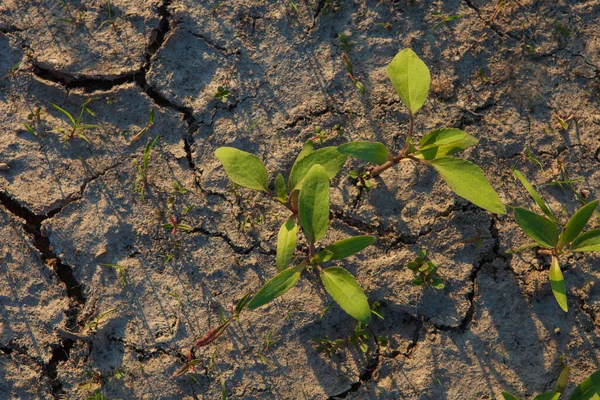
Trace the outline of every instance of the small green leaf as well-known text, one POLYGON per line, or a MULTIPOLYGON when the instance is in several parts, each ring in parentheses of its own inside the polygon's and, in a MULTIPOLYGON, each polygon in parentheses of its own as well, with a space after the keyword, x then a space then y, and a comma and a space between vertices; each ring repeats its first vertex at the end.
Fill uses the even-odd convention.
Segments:
POLYGON ((571 251, 583 252, 586 251, 590 252, 595 251, 600 251, 600 229, 594 229, 581 234, 577 238, 572 241, 570 248, 571 251))
POLYGON ((553 293, 556 300, 560 307, 566 312, 568 311, 566 292, 566 287, 564 281, 563 275, 559 265, 558 259, 553 255, 551 265, 549 272, 549 277, 553 293))
POLYGON ((548 248, 554 248, 558 240, 558 228, 556 224, 547 218, 534 213, 528 210, 519 207, 515 207, 514 212, 515 220, 525 233, 529 237, 542 246, 548 248))
POLYGON ((552 392, 548 392, 543 394, 538 395, 532 400, 557 400, 560 398, 561 394, 561 393, 553 391, 552 392))
POLYGON ((410 49, 404 49, 397 54, 388 66, 386 70, 388 76, 401 99, 413 115, 422 107, 427 98, 430 85, 430 74, 428 69, 424 62, 420 59, 414 51, 410 49))
POLYGON ((376 238, 372 236, 357 236, 349 238, 334 243, 324 248, 324 250, 330 251, 332 254, 331 260, 339 260, 350 256, 362 250, 375 242, 376 238))
POLYGON ((283 176, 279 173, 276 178, 275 181, 275 188, 277 195, 277 197, 283 201, 286 201, 287 196, 287 192, 285 180, 283 176))
POLYGON ((356 141, 338 146, 338 151, 343 154, 369 162, 381 165, 391 159, 389 152, 385 145, 379 142, 356 141))
POLYGON ((451 128, 445 128, 432 131, 423 137, 419 143, 419 151, 413 153, 415 157, 427 160, 438 158, 453 154, 468 148, 478 143, 478 140, 474 137, 459 129, 451 128))
POLYGON ((246 306, 248 303, 252 295, 252 293, 251 292, 247 292, 242 299, 240 299, 236 305, 235 312, 236 314, 240 314, 246 306))
POLYGON ((247 306, 248 310, 253 310, 266 304, 278 297, 282 295, 296 285, 305 266, 303 263, 295 267, 287 268, 278 274, 264 285, 252 299, 247 306))
POLYGON ((50 103, 55 109, 59 111, 67 117, 73 126, 76 126, 77 124, 76 122, 70 113, 62 108, 55 104, 50 102, 50 103))
POLYGON ((517 169, 513 170, 513 175, 519 180, 529 193, 535 202, 549 219, 556 223, 557 221, 555 217, 551 211, 533 187, 517 169))
POLYGON ((571 242, 580 234, 598 205, 598 200, 589 203, 580 208, 569 220, 565 226, 558 240, 557 249, 559 250, 571 242))
POLYGON ((351 274, 341 267, 332 267, 322 270, 320 276, 326 290, 344 311, 363 324, 369 324, 371 320, 371 311, 366 296, 351 274))
POLYGON ((462 197, 476 205, 491 212, 499 214, 504 214, 506 210, 498 195, 488 182, 482 170, 476 165, 465 160, 451 157, 444 157, 428 161, 438 172, 442 178, 458 196, 462 197))
POLYGON ((314 143, 313 141, 309 139, 303 146, 302 150, 301 150, 296 159, 294 165, 297 163, 302 159, 314 151, 314 143))
POLYGON ((298 202, 299 214, 300 223, 309 243, 314 243, 326 234, 329 224, 329 179, 326 171, 321 165, 317 164, 312 167, 304 179, 298 202))
POLYGON ((502 392, 502 394, 504 398, 504 400, 520 400, 519 398, 507 392, 502 392))
POLYGON ((321 264, 325 262, 329 261, 332 259, 333 253, 330 251, 326 250, 322 250, 314 255, 312 259, 310 260, 310 264, 314 265, 315 264, 321 264))
POLYGON ((313 165, 321 165, 326 172, 330 180, 334 178, 343 166, 347 159, 347 156, 339 152, 335 146, 328 146, 312 152, 295 163, 295 164, 292 168, 288 181, 288 186, 290 191, 300 189, 301 183, 313 165))
POLYGON ((571 395, 570 400, 596 400, 600 399, 600 370, 598 370, 589 377, 577 386, 571 395))
POLYGON ((554 392, 563 393, 565 390, 568 384, 570 371, 570 367, 569 366, 565 366, 561 371, 561 372, 553 390, 554 392))
POLYGON ((294 252, 296 247, 298 227, 296 223, 296 218, 292 215, 281 227, 278 234, 276 258, 277 271, 281 271, 287 268, 292 261, 294 252))
POLYGON ((268 179, 266 169, 259 158, 251 154, 232 147, 220 147, 215 151, 215 155, 223 165, 224 169, 231 181, 241 186, 257 190, 268 191, 268 179))

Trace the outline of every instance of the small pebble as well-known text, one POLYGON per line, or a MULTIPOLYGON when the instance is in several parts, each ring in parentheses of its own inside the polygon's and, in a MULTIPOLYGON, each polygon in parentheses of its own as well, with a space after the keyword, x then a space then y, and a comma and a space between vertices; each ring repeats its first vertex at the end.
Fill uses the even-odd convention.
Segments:
POLYGON ((560 327, 559 329, 558 327, 554 329, 554 333, 558 335, 559 333, 560 335, 560 327))
POLYGON ((10 166, 6 163, 0 163, 0 171, 8 171, 10 170, 10 166))
POLYGON ((584 199, 588 199, 590 194, 590 191, 586 189, 582 189, 580 193, 581 195, 584 199))

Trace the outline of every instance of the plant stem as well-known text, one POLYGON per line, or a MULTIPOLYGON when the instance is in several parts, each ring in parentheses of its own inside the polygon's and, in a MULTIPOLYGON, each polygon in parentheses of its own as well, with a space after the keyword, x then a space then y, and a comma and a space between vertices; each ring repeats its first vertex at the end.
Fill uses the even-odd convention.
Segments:
POLYGON ((409 114, 410 118, 409 130, 407 136, 406 143, 404 147, 397 156, 380 165, 376 167, 370 171, 370 175, 373 177, 379 176, 381 173, 397 164, 402 161, 405 161, 411 159, 421 161, 409 156, 407 153, 409 148, 409 144, 412 142, 412 138, 414 126, 414 117, 411 111, 409 114))

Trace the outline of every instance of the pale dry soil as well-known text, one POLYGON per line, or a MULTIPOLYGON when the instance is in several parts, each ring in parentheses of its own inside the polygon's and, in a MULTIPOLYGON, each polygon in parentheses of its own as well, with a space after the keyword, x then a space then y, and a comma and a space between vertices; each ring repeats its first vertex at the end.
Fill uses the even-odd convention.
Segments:
POLYGON ((273 179, 279 171, 287 175, 297 152, 318 126, 330 133, 338 123, 344 132, 330 135, 327 146, 355 140, 378 140, 397 150, 403 146, 409 117, 386 77, 385 67, 400 49, 412 47, 432 70, 431 98, 416 116, 416 137, 436 127, 458 127, 479 138, 479 144, 462 155, 481 166, 505 203, 533 208, 533 203, 510 173, 514 166, 524 173, 563 220, 581 205, 570 187, 548 184, 562 179, 562 164, 574 191, 590 199, 600 198, 600 1, 508 1, 491 22, 497 2, 480 0, 416 1, 353 1, 297 0, 297 12, 284 0, 111 0, 110 17, 106 0, 5 0, 0 3, 0 313, 0 397, 4 399, 85 398, 98 389, 107 399, 220 399, 223 384, 229 399, 493 399, 506 389, 526 398, 551 389, 563 363, 571 365, 572 382, 579 382, 600 366, 598 255, 575 255, 562 259, 570 310, 564 314, 554 301, 547 278, 549 259, 532 251, 509 255, 505 251, 528 243, 511 215, 492 215, 453 195, 434 172, 418 165, 404 164, 383 174, 372 191, 362 192, 347 172, 365 165, 351 160, 333 183, 331 225, 325 244, 359 233, 377 235, 377 243, 345 263, 385 319, 374 318, 366 354, 352 346, 331 356, 316 351, 316 338, 345 338, 354 332, 355 321, 332 303, 313 273, 274 304, 243 315, 220 340, 196 352, 201 361, 196 373, 174 378, 193 342, 219 324, 220 317, 248 291, 255 291, 275 274, 275 235, 287 211, 257 192, 233 188, 212 152, 220 146, 232 146, 260 155, 273 179), (407 264, 421 248, 427 248, 447 286, 442 291, 413 287, 407 264), (100 125, 84 132, 91 143, 56 131, 69 128, 67 118, 51 106, 53 102, 77 117, 85 101, 93 114, 84 112, 81 122, 100 125), (160 135, 150 159, 144 199, 134 189, 145 144, 160 135), (365 86, 362 96, 346 74, 338 33, 346 35, 354 74, 365 86), (172 232, 160 227, 172 217, 189 225, 193 230, 172 232), (155 123, 139 141, 133 138, 146 125, 151 108, 155 110, 155 123), (232 91, 226 104, 214 98, 220 85, 232 91), (190 190, 173 196, 173 179, 190 190), (101 264, 118 264, 125 269, 125 283, 116 269, 101 264), (378 345, 373 337, 387 337, 388 346, 378 345), (461 16, 445 22, 439 16, 461 16))

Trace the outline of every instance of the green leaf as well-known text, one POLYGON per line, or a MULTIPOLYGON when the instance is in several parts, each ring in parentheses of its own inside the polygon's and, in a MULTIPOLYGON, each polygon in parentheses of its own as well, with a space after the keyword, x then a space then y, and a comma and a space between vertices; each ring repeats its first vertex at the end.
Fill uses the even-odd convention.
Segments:
POLYGON ((338 146, 338 151, 343 154, 369 162, 382 165, 392 158, 386 146, 379 142, 356 141, 338 146))
POLYGON ((558 228, 556 224, 547 218, 534 213, 528 210, 519 207, 515 207, 514 212, 515 220, 525 233, 529 237, 541 246, 549 248, 554 248, 558 240, 558 228))
POLYGON ((76 126, 77 124, 77 123, 69 112, 67 111, 55 104, 50 102, 50 103, 55 109, 59 111, 67 117, 73 126, 76 126))
POLYGON ((532 400, 558 400, 562 394, 559 392, 551 391, 553 392, 549 392, 542 394, 538 395, 532 400))
POLYGON ((362 250, 375 242, 376 238, 372 236, 357 236, 349 238, 334 243, 324 248, 324 250, 332 252, 331 260, 339 260, 350 256, 362 250))
POLYGON ((414 156, 422 159, 429 160, 442 157, 456 153, 472 146, 478 143, 478 139, 459 129, 451 128, 445 128, 432 131, 423 137, 419 143, 419 151, 415 152, 414 156))
POLYGON ((598 205, 598 200, 589 203, 580 208, 569 220, 565 226, 558 240, 557 249, 559 250, 574 240, 580 234, 598 205))
POLYGON ((278 234, 276 257, 276 262, 277 270, 281 271, 287 268, 292 261, 294 252, 296 247, 298 227, 296 223, 296 218, 292 215, 281 227, 278 234))
POLYGON ((287 192, 285 180, 283 176, 279 173, 276 178, 275 181, 275 188, 277 195, 277 197, 283 201, 287 201, 287 192))
POLYGON ((327 173, 328 179, 333 179, 337 174, 347 160, 347 156, 339 152, 335 146, 328 146, 310 153, 295 163, 291 170, 288 182, 288 186, 290 191, 301 188, 301 183, 311 168, 315 165, 321 165, 327 173))
POLYGON ((326 170, 319 164, 313 166, 306 175, 299 197, 298 203, 300 223, 309 243, 314 243, 326 234, 329 224, 329 179, 326 170))
POLYGON ((549 277, 553 293, 556 300, 559 305, 563 310, 563 311, 568 312, 568 309, 566 293, 566 289, 562 272, 559 265, 558 259, 554 256, 552 256, 551 266, 549 272, 549 277))
POLYGON ((240 314, 246 306, 248 303, 252 295, 252 293, 251 292, 247 292, 242 299, 240 299, 236 305, 235 312, 235 314, 240 314))
POLYGON ((371 311, 366 296, 351 274, 341 267, 332 267, 322 270, 320 276, 326 290, 344 311, 360 322, 366 325, 371 321, 371 311))
POLYGON ((570 367, 569 366, 565 366, 561 371, 561 372, 553 390, 555 392, 563 393, 565 390, 568 384, 570 371, 570 367))
POLYGON ((282 295, 296 285, 305 266, 303 263, 295 267, 285 269, 269 281, 260 289, 247 306, 248 310, 253 310, 266 304, 278 297, 282 295))
POLYGON ((292 168, 302 159, 314 151, 314 143, 313 141, 309 139, 303 146, 302 150, 301 150, 296 159, 292 168))
POLYGON ((215 155, 223 165, 226 173, 231 180, 238 185, 257 190, 268 191, 268 179, 266 169, 259 158, 249 153, 230 147, 220 147, 215 151, 215 155))
POLYGON ((513 170, 513 175, 518 179, 519 179, 522 184, 526 189, 535 202, 549 219, 556 223, 557 221, 555 217, 551 211, 533 187, 517 169, 513 170))
POLYGON ((571 395, 570 400, 600 400, 600 370, 598 370, 589 377, 577 386, 571 395))
POLYGON ((312 259, 310 260, 310 264, 314 265, 315 264, 321 264, 325 262, 329 261, 332 259, 333 253, 330 251, 326 250, 322 250, 314 255, 312 259))
POLYGON ((422 107, 427 98, 430 85, 430 74, 428 69, 424 62, 410 49, 406 49, 399 52, 388 66, 386 70, 388 76, 401 99, 413 115, 422 107))
POLYGON ((504 398, 504 400, 520 400, 519 398, 507 392, 502 392, 502 394, 504 398))
POLYGON ((594 229, 581 234, 577 238, 572 241, 570 248, 571 251, 583 252, 586 251, 590 252, 593 251, 600 251, 600 229, 594 229))
POLYGON ((498 195, 488 182, 482 170, 476 165, 465 160, 451 157, 444 157, 427 161, 432 165, 455 193, 476 205, 491 212, 499 214, 504 214, 506 210, 498 195))

